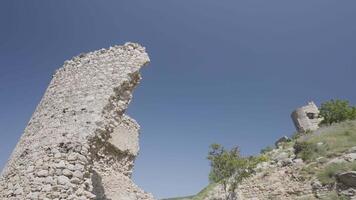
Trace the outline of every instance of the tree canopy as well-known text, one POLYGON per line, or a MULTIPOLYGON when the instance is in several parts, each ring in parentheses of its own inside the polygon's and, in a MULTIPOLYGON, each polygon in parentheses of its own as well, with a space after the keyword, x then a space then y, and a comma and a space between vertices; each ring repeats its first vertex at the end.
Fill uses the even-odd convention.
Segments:
POLYGON ((352 120, 356 119, 356 107, 349 105, 349 102, 346 100, 340 100, 336 99, 338 100, 332 100, 322 103, 320 109, 320 116, 324 118, 323 119, 320 124, 326 124, 330 125, 333 123, 341 122, 347 120, 352 120))

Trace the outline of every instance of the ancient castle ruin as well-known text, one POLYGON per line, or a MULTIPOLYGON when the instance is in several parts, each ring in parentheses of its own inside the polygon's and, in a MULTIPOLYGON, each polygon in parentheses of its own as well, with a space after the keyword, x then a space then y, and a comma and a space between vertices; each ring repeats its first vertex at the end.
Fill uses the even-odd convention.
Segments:
POLYGON ((292 114, 291 116, 295 126, 298 132, 303 133, 309 130, 313 131, 319 128, 319 124, 322 120, 323 119, 319 117, 319 110, 317 106, 316 106, 314 102, 310 102, 306 105, 296 109, 292 114))
POLYGON ((56 71, 49 86, 12 154, 0 177, 0 200, 51 199, 81 200, 92 199, 128 200, 145 199, 153 199, 152 195, 144 192, 131 181, 131 176, 135 158, 139 150, 139 126, 136 121, 124 114, 131 99, 133 90, 141 79, 139 69, 150 61, 144 47, 134 43, 127 43, 122 46, 116 46, 80 55, 64 63, 63 67, 56 71))

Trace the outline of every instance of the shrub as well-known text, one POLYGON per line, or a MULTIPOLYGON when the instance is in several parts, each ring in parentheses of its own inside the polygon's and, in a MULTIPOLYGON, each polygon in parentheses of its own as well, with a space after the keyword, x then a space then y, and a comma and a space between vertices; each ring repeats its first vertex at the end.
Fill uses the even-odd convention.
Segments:
POLYGON ((348 101, 344 100, 331 100, 321 104, 320 110, 320 116, 324 118, 321 122, 321 124, 326 124, 330 125, 333 123, 341 122, 347 120, 351 120, 356 119, 356 107, 352 106, 350 106, 348 101))
POLYGON ((233 178, 233 182, 240 182, 247 174, 248 160, 241 157, 240 154, 239 148, 237 147, 232 148, 230 151, 223 149, 225 148, 218 144, 212 144, 210 147, 211 149, 209 153, 208 158, 210 160, 211 170, 209 177, 210 181, 217 183, 219 182, 223 184, 225 190, 227 189, 228 179, 233 178))
POLYGON ((319 146, 315 143, 304 141, 301 142, 297 141, 294 145, 294 149, 295 153, 297 156, 305 161, 309 161, 317 158, 324 155, 327 150, 326 146, 325 145, 321 146, 319 146))
POLYGON ((309 160, 311 159, 312 155, 316 149, 316 145, 314 145, 310 143, 304 141, 302 142, 296 142, 294 146, 294 149, 295 153, 298 157, 303 159, 304 161, 309 160))
POLYGON ((226 193, 228 194, 227 199, 234 197, 235 193, 234 193, 237 186, 242 180, 252 174, 253 171, 257 164, 268 160, 267 156, 263 156, 252 157, 254 156, 246 157, 242 157, 240 154, 239 148, 235 147, 230 150, 226 150, 225 148, 218 144, 212 144, 207 158, 210 160, 211 170, 209 176, 209 180, 213 183, 221 183, 226 193))
POLYGON ((249 165, 251 170, 253 170, 257 165, 258 164, 262 162, 266 162, 270 160, 270 158, 268 156, 264 155, 261 155, 257 156, 253 156, 249 157, 249 165))

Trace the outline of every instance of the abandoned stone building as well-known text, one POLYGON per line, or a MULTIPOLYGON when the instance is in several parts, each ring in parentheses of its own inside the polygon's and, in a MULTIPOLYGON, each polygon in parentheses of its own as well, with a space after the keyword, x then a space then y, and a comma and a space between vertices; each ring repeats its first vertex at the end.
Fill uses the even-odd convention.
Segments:
POLYGON ((314 102, 309 102, 308 104, 299 108, 292 112, 291 116, 295 126, 298 132, 303 133, 309 130, 313 131, 319 128, 319 123, 321 122, 322 118, 319 117, 319 110, 317 106, 316 106, 314 102))

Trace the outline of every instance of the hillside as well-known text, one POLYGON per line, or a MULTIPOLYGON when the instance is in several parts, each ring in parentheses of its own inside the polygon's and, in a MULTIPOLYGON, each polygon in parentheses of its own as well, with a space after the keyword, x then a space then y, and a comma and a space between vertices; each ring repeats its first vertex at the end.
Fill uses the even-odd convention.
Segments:
MULTIPOLYGON (((313 132, 308 132, 304 134, 295 134, 289 139, 277 144, 275 149, 268 149, 262 154, 268 158, 268 161, 259 163, 251 176, 242 181, 235 192, 237 199, 298 199, 303 200, 322 199, 326 200, 349 199, 355 199, 356 191, 356 121, 348 121, 344 122, 322 127, 313 132)), ((210 185, 195 196, 183 198, 176 198, 182 200, 212 200, 225 199, 226 194, 220 184, 210 185)))
POLYGON ((173 198, 161 199, 164 200, 189 200, 193 198, 195 196, 187 196, 185 197, 181 197, 173 198))

